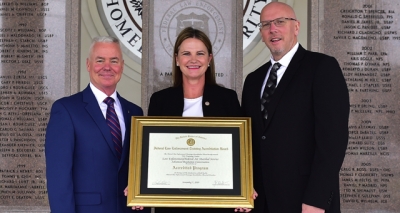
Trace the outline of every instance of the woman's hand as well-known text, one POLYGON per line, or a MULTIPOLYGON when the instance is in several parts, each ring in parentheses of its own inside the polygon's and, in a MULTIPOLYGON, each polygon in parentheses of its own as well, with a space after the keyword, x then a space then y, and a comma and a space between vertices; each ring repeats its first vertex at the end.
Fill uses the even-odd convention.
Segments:
MULTIPOLYGON (((133 205, 132 210, 142 210, 145 208, 142 206, 134 206, 133 205)), ((124 190, 124 195, 127 196, 128 194, 128 188, 127 186, 124 190)))
POLYGON ((236 212, 249 212, 253 209, 245 208, 241 208, 239 207, 234 210, 236 212))

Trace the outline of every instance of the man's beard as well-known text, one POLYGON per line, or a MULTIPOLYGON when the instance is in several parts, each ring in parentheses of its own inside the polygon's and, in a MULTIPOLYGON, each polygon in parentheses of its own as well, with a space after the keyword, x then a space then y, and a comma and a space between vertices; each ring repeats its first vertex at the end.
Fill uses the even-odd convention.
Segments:
POLYGON ((284 51, 284 49, 282 48, 275 48, 270 50, 272 55, 279 55, 283 53, 284 51))

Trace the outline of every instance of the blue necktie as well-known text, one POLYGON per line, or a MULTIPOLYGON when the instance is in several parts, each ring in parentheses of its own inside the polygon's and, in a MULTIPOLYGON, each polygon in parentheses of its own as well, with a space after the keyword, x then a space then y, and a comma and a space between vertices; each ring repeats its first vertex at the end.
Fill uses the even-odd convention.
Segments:
POLYGON ((265 86, 263 94, 261 98, 261 109, 262 115, 265 120, 267 120, 268 116, 267 108, 267 104, 269 103, 274 92, 277 84, 277 70, 280 68, 281 64, 277 63, 275 63, 272 67, 268 78, 265 86))
POLYGON ((114 104, 114 99, 110 97, 107 97, 103 102, 107 104, 106 118, 106 122, 110 128, 113 142, 114 142, 114 147, 116 150, 118 154, 117 156, 119 160, 121 158, 122 148, 122 138, 120 126, 118 117, 115 111, 114 104))

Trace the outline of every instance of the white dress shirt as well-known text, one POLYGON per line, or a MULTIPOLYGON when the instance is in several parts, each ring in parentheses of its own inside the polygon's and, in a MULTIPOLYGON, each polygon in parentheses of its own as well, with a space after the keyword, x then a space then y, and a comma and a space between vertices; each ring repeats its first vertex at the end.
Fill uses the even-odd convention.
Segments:
POLYGON ((184 108, 182 116, 185 117, 203 117, 202 102, 202 96, 199 97, 194 99, 190 99, 184 98, 184 108))
MULTIPOLYGON (((124 143, 125 133, 126 129, 123 115, 122 111, 122 107, 120 102, 118 98, 117 99, 117 94, 115 90, 112 95, 110 97, 111 97, 115 100, 114 105, 115 110, 119 120, 121 130, 122 140, 122 146, 124 143)), ((97 88, 91 83, 90 82, 90 87, 95 96, 101 110, 105 119, 106 119, 107 104, 103 102, 106 97, 107 99, 108 96, 97 88)))
POLYGON ((271 59, 270 57, 271 65, 271 67, 270 67, 264 80, 260 95, 260 99, 262 97, 264 89, 272 67, 276 62, 278 62, 282 65, 281 66, 277 71, 277 83, 276 87, 278 87, 278 85, 286 70, 291 60, 298 49, 299 45, 299 43, 296 43, 294 47, 278 61, 275 61, 271 55, 271 59))

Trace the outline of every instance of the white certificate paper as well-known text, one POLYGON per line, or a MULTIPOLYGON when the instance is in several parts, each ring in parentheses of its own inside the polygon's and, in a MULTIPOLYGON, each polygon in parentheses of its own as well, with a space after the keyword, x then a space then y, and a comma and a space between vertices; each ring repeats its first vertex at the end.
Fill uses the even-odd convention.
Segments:
POLYGON ((233 189, 233 167, 232 144, 232 134, 201 134, 171 133, 150 133, 149 138, 149 151, 147 188, 164 188, 187 189, 233 189))

